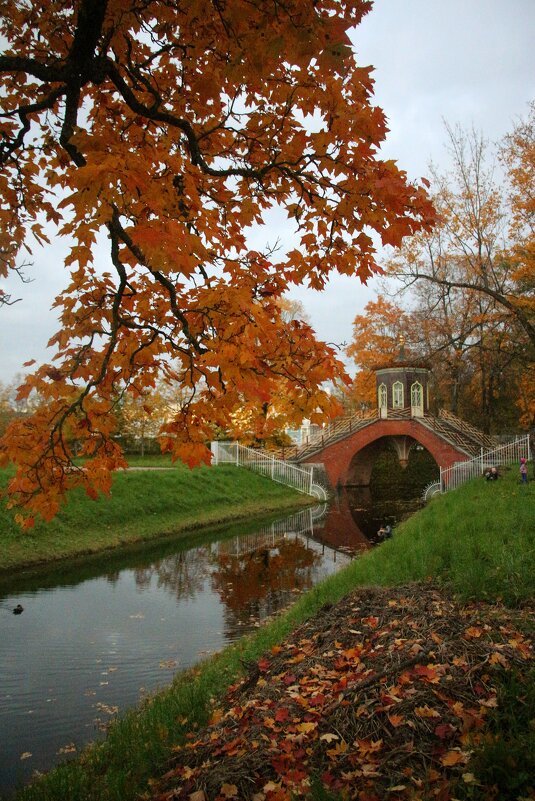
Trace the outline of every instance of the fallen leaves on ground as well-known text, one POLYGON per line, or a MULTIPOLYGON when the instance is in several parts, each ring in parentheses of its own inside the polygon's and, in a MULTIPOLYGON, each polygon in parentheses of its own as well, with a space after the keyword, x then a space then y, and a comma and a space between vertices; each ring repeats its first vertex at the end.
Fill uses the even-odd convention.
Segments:
POLYGON ((414 586, 391 589, 359 589, 335 605, 327 605, 283 643, 249 667, 249 674, 231 689, 206 730, 191 735, 185 745, 177 746, 170 768, 157 786, 153 801, 184 801, 192 796, 210 801, 288 801, 309 795, 313 780, 345 798, 361 801, 436 799, 447 801, 457 781, 473 782, 469 764, 473 753, 484 737, 487 717, 496 704, 496 672, 514 668, 524 670, 534 657, 532 642, 517 627, 519 616, 533 621, 533 609, 512 611, 483 604, 460 605, 432 586, 414 586))

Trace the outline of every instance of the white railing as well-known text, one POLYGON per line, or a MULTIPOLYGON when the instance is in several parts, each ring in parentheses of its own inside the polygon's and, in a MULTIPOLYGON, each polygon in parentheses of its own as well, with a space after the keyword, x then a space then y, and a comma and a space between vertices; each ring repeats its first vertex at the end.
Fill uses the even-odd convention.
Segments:
POLYGON ((304 509, 290 516, 273 522, 248 535, 241 535, 229 540, 223 540, 218 543, 218 552, 233 555, 238 555, 255 551, 262 547, 272 548, 281 540, 291 536, 295 538, 302 537, 306 540, 314 537, 314 529, 323 523, 327 515, 327 504, 317 507, 304 509))
POLYGON ((487 469, 493 466, 504 465, 519 463, 521 458, 531 460, 529 435, 525 435, 507 444, 488 450, 481 449, 481 454, 473 459, 455 464, 448 468, 440 468, 440 487, 442 493, 458 487, 471 479, 482 476, 487 469))
POLYGON ((305 468, 296 466, 268 455, 265 452, 243 446, 236 442, 217 442, 211 442, 212 458, 212 464, 230 463, 250 469, 267 477, 274 481, 287 485, 302 493, 319 496, 313 481, 313 467, 305 468))

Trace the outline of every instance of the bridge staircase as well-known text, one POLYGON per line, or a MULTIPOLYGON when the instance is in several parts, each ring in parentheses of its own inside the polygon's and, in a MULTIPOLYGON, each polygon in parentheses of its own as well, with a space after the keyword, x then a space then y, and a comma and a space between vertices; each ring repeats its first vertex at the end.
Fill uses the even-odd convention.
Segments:
MULTIPOLYGON (((428 415, 415 417, 411 415, 411 408, 406 408, 388 412, 388 420, 412 420, 428 429, 470 457, 478 456, 481 451, 497 447, 500 443, 495 438, 482 432, 475 427, 445 410, 440 410, 438 416, 428 415)), ((308 460, 325 447, 344 439, 365 427, 371 425, 381 419, 377 409, 339 418, 314 435, 304 444, 287 447, 272 452, 276 458, 296 463, 308 460)))
POLYGON ((437 417, 429 415, 417 419, 419 423, 434 433, 471 457, 478 456, 482 449, 487 450, 498 447, 500 443, 497 439, 480 431, 480 430, 446 410, 440 409, 437 417))
POLYGON ((324 428, 318 434, 312 435, 303 445, 294 445, 270 451, 277 458, 288 461, 298 463, 307 459, 319 452, 326 446, 342 440, 379 419, 377 409, 338 418, 324 428))

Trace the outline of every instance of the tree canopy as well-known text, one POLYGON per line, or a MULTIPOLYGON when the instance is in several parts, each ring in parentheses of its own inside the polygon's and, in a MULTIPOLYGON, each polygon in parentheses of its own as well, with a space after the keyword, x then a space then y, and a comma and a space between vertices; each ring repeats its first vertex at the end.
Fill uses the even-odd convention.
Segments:
POLYGON ((23 255, 57 235, 70 238, 65 289, 56 300, 62 326, 49 344, 57 350, 51 364, 40 365, 20 388, 21 397, 35 389, 44 402, 36 412, 13 424, 2 442, 3 456, 20 466, 10 486, 13 502, 47 518, 54 514, 67 488, 82 482, 90 494, 109 488, 109 471, 121 464, 121 452, 113 440, 115 403, 123 393, 142 394, 160 378, 187 390, 187 398, 174 420, 165 424, 164 445, 191 463, 207 458, 206 444, 214 425, 231 430, 233 413, 244 406, 258 409, 259 427, 269 428, 271 402, 289 421, 329 414, 333 403, 321 386, 343 370, 332 348, 318 341, 306 321, 284 319, 279 301, 288 288, 304 283, 321 290, 333 271, 357 275, 364 281, 377 270, 375 243, 399 245, 404 237, 432 223, 433 211, 424 186, 411 184, 395 162, 381 158, 378 150, 388 131, 383 111, 372 104, 371 68, 357 65, 348 33, 372 7, 365 0, 44 0, 1 0, 0 33, 7 44, 0 58, 1 106, 0 276, 21 269, 23 255), (294 234, 291 247, 251 250, 247 232, 269 224, 269 210, 282 209, 294 234), (83 471, 72 464, 74 439, 87 459, 83 471), (102 240, 107 243, 107 264, 100 255, 102 240))
POLYGON ((528 116, 516 124, 511 134, 506 136, 495 154, 480 133, 447 127, 451 168, 442 173, 430 166, 431 190, 438 221, 431 232, 423 231, 415 235, 387 262, 386 271, 397 279, 395 287, 383 286, 396 300, 391 304, 381 297, 354 320, 354 339, 348 351, 359 367, 352 392, 368 403, 375 402, 374 367, 393 351, 400 331, 406 336, 413 359, 430 361, 433 366, 433 394, 435 401, 487 431, 501 433, 535 426, 535 205, 533 199, 535 168, 535 105, 531 103, 528 116), (496 154, 505 169, 498 178, 496 154))

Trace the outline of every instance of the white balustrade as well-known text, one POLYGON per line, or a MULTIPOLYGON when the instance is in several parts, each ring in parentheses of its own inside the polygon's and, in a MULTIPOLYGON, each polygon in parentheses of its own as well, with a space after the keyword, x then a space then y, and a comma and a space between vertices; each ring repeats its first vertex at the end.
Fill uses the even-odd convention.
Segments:
POLYGON ((481 449, 480 455, 470 460, 456 463, 448 468, 440 468, 440 480, 441 492, 445 492, 456 488, 474 478, 482 476, 487 469, 493 466, 515 464, 519 464, 521 457, 530 460, 530 448, 529 435, 525 435, 511 442, 495 448, 487 450, 481 449))
POLYGON ((214 464, 230 463, 250 469, 267 477, 274 481, 287 485, 304 494, 313 495, 313 468, 300 467, 275 458, 264 452, 241 445, 236 442, 218 442, 211 442, 211 447, 214 464))

